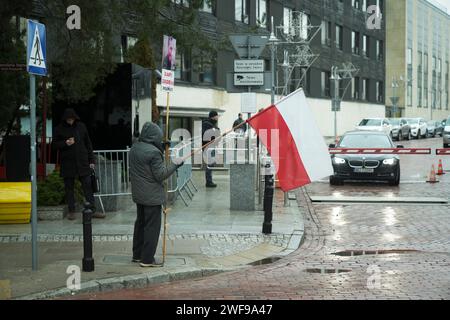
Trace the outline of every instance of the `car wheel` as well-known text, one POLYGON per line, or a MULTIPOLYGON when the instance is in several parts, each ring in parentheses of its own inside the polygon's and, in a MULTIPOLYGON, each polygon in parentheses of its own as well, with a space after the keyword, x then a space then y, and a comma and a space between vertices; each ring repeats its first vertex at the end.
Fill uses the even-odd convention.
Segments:
POLYGON ((418 140, 421 139, 421 134, 420 129, 417 134, 417 138, 418 140))
POLYGON ((333 176, 331 176, 329 181, 330 183, 330 185, 337 186, 342 185, 344 184, 342 180, 337 178, 333 176))
POLYGON ((392 186, 399 186, 400 180, 400 165, 397 170, 397 172, 394 179, 390 181, 389 180, 389 185, 392 186))
POLYGON ((448 148, 450 146, 447 144, 443 144, 443 148, 448 148))

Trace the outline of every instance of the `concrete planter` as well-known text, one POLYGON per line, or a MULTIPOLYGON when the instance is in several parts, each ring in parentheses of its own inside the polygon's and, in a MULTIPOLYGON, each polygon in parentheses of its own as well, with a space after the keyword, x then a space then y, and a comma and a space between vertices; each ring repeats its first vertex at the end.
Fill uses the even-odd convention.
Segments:
POLYGON ((66 212, 67 211, 66 206, 62 205, 58 206, 39 206, 38 209, 38 220, 51 221, 64 219, 66 212))

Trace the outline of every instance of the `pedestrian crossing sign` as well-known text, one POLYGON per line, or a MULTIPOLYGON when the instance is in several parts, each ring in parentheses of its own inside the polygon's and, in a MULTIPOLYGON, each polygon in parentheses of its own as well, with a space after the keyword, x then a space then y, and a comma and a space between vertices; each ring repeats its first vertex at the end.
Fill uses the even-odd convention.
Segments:
POLYGON ((46 34, 45 25, 29 20, 28 21, 28 29, 27 36, 28 34, 27 49, 27 71, 32 74, 43 76, 47 76, 46 57, 46 34))

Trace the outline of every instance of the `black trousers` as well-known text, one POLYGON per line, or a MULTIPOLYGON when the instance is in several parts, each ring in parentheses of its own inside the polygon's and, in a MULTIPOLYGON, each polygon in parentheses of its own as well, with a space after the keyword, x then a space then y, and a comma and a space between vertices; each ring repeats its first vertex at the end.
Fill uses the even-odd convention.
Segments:
MULTIPOLYGON (((75 199, 74 190, 75 182, 75 178, 64 178, 65 191, 66 195, 66 201, 68 206, 69 212, 75 212, 75 199)), ((95 201, 92 189, 91 180, 90 176, 86 176, 82 177, 79 177, 84 195, 86 200, 93 205, 95 204, 95 201)))
POLYGON ((161 205, 153 206, 146 206, 137 204, 137 217, 134 228, 133 245, 133 259, 140 259, 142 263, 150 264, 154 262, 154 257, 157 247, 160 234, 162 207, 161 205))

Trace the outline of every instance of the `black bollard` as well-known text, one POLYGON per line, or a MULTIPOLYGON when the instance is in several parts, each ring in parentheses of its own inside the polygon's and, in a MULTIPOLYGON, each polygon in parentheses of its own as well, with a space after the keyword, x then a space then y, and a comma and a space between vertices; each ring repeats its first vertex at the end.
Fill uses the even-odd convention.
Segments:
POLYGON ((84 254, 82 262, 82 268, 83 272, 90 272, 94 271, 94 260, 92 256, 92 222, 93 206, 88 202, 84 203, 83 218, 83 244, 84 254))
POLYGON ((262 230, 263 234, 271 234, 272 232, 272 219, 273 215, 272 208, 273 204, 274 186, 274 180, 273 175, 265 175, 265 179, 264 202, 263 204, 264 208, 264 219, 263 226, 262 230))

